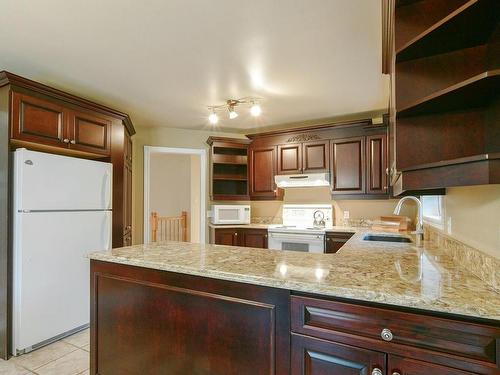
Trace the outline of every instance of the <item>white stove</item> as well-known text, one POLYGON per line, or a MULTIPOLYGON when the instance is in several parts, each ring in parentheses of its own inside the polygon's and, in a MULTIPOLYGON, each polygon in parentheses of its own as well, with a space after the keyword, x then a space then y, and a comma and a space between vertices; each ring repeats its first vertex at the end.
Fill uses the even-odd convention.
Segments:
POLYGON ((306 252, 319 253, 324 253, 325 229, 332 226, 333 218, 333 211, 331 205, 294 205, 288 204, 283 206, 283 225, 272 226, 268 228, 269 235, 268 248, 276 250, 285 250, 306 252))

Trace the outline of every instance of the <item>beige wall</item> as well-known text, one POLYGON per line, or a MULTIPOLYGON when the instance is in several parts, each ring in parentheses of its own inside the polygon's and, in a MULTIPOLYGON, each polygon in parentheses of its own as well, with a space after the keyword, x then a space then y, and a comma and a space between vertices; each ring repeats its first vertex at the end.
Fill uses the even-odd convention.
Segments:
MULTIPOLYGON (((206 141, 209 136, 221 136, 237 138, 244 138, 242 134, 224 133, 213 131, 187 130, 183 129, 160 127, 136 127, 137 134, 133 138, 133 243, 138 244, 143 242, 143 185, 144 145, 185 148, 209 149, 206 141)), ((208 173, 208 151, 207 153, 207 175, 208 173)), ((208 183, 207 185, 207 198, 208 196, 208 183)))
POLYGON ((447 194, 444 198, 444 209, 445 213, 444 228, 444 232, 462 242, 495 257, 500 259, 500 185, 488 185, 484 186, 478 186, 451 188, 447 189, 447 194))

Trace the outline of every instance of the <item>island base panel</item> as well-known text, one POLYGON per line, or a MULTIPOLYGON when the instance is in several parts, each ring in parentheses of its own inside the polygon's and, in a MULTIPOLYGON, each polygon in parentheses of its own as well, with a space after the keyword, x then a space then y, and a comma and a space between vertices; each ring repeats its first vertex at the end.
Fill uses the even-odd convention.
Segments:
POLYGON ((289 291, 282 290, 129 266, 96 261, 91 261, 91 374, 107 375, 118 374, 134 375, 145 374, 208 374, 289 374, 289 291))

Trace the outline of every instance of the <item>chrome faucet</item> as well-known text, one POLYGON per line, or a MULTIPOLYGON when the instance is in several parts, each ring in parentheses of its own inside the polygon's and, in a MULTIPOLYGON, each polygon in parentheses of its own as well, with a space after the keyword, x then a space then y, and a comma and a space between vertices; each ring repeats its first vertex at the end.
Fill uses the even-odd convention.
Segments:
POLYGON ((406 196, 402 198, 401 198, 397 204, 394 210, 394 215, 399 215, 403 204, 406 200, 412 200, 416 202, 418 207, 417 217, 416 230, 411 234, 416 234, 417 236, 417 243, 420 243, 423 238, 423 212, 422 205, 421 201, 417 198, 413 196, 406 196))

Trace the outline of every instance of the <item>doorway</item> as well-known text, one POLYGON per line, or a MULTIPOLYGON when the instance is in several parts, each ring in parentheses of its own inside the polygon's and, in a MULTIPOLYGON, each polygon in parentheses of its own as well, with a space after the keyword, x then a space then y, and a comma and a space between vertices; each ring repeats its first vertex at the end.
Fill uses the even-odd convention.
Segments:
POLYGON ((182 237, 181 222, 186 221, 185 239, 189 242, 200 243, 205 243, 206 175, 206 149, 197 149, 144 146, 144 243, 150 243, 156 235, 158 240, 168 239, 177 240, 182 237))

